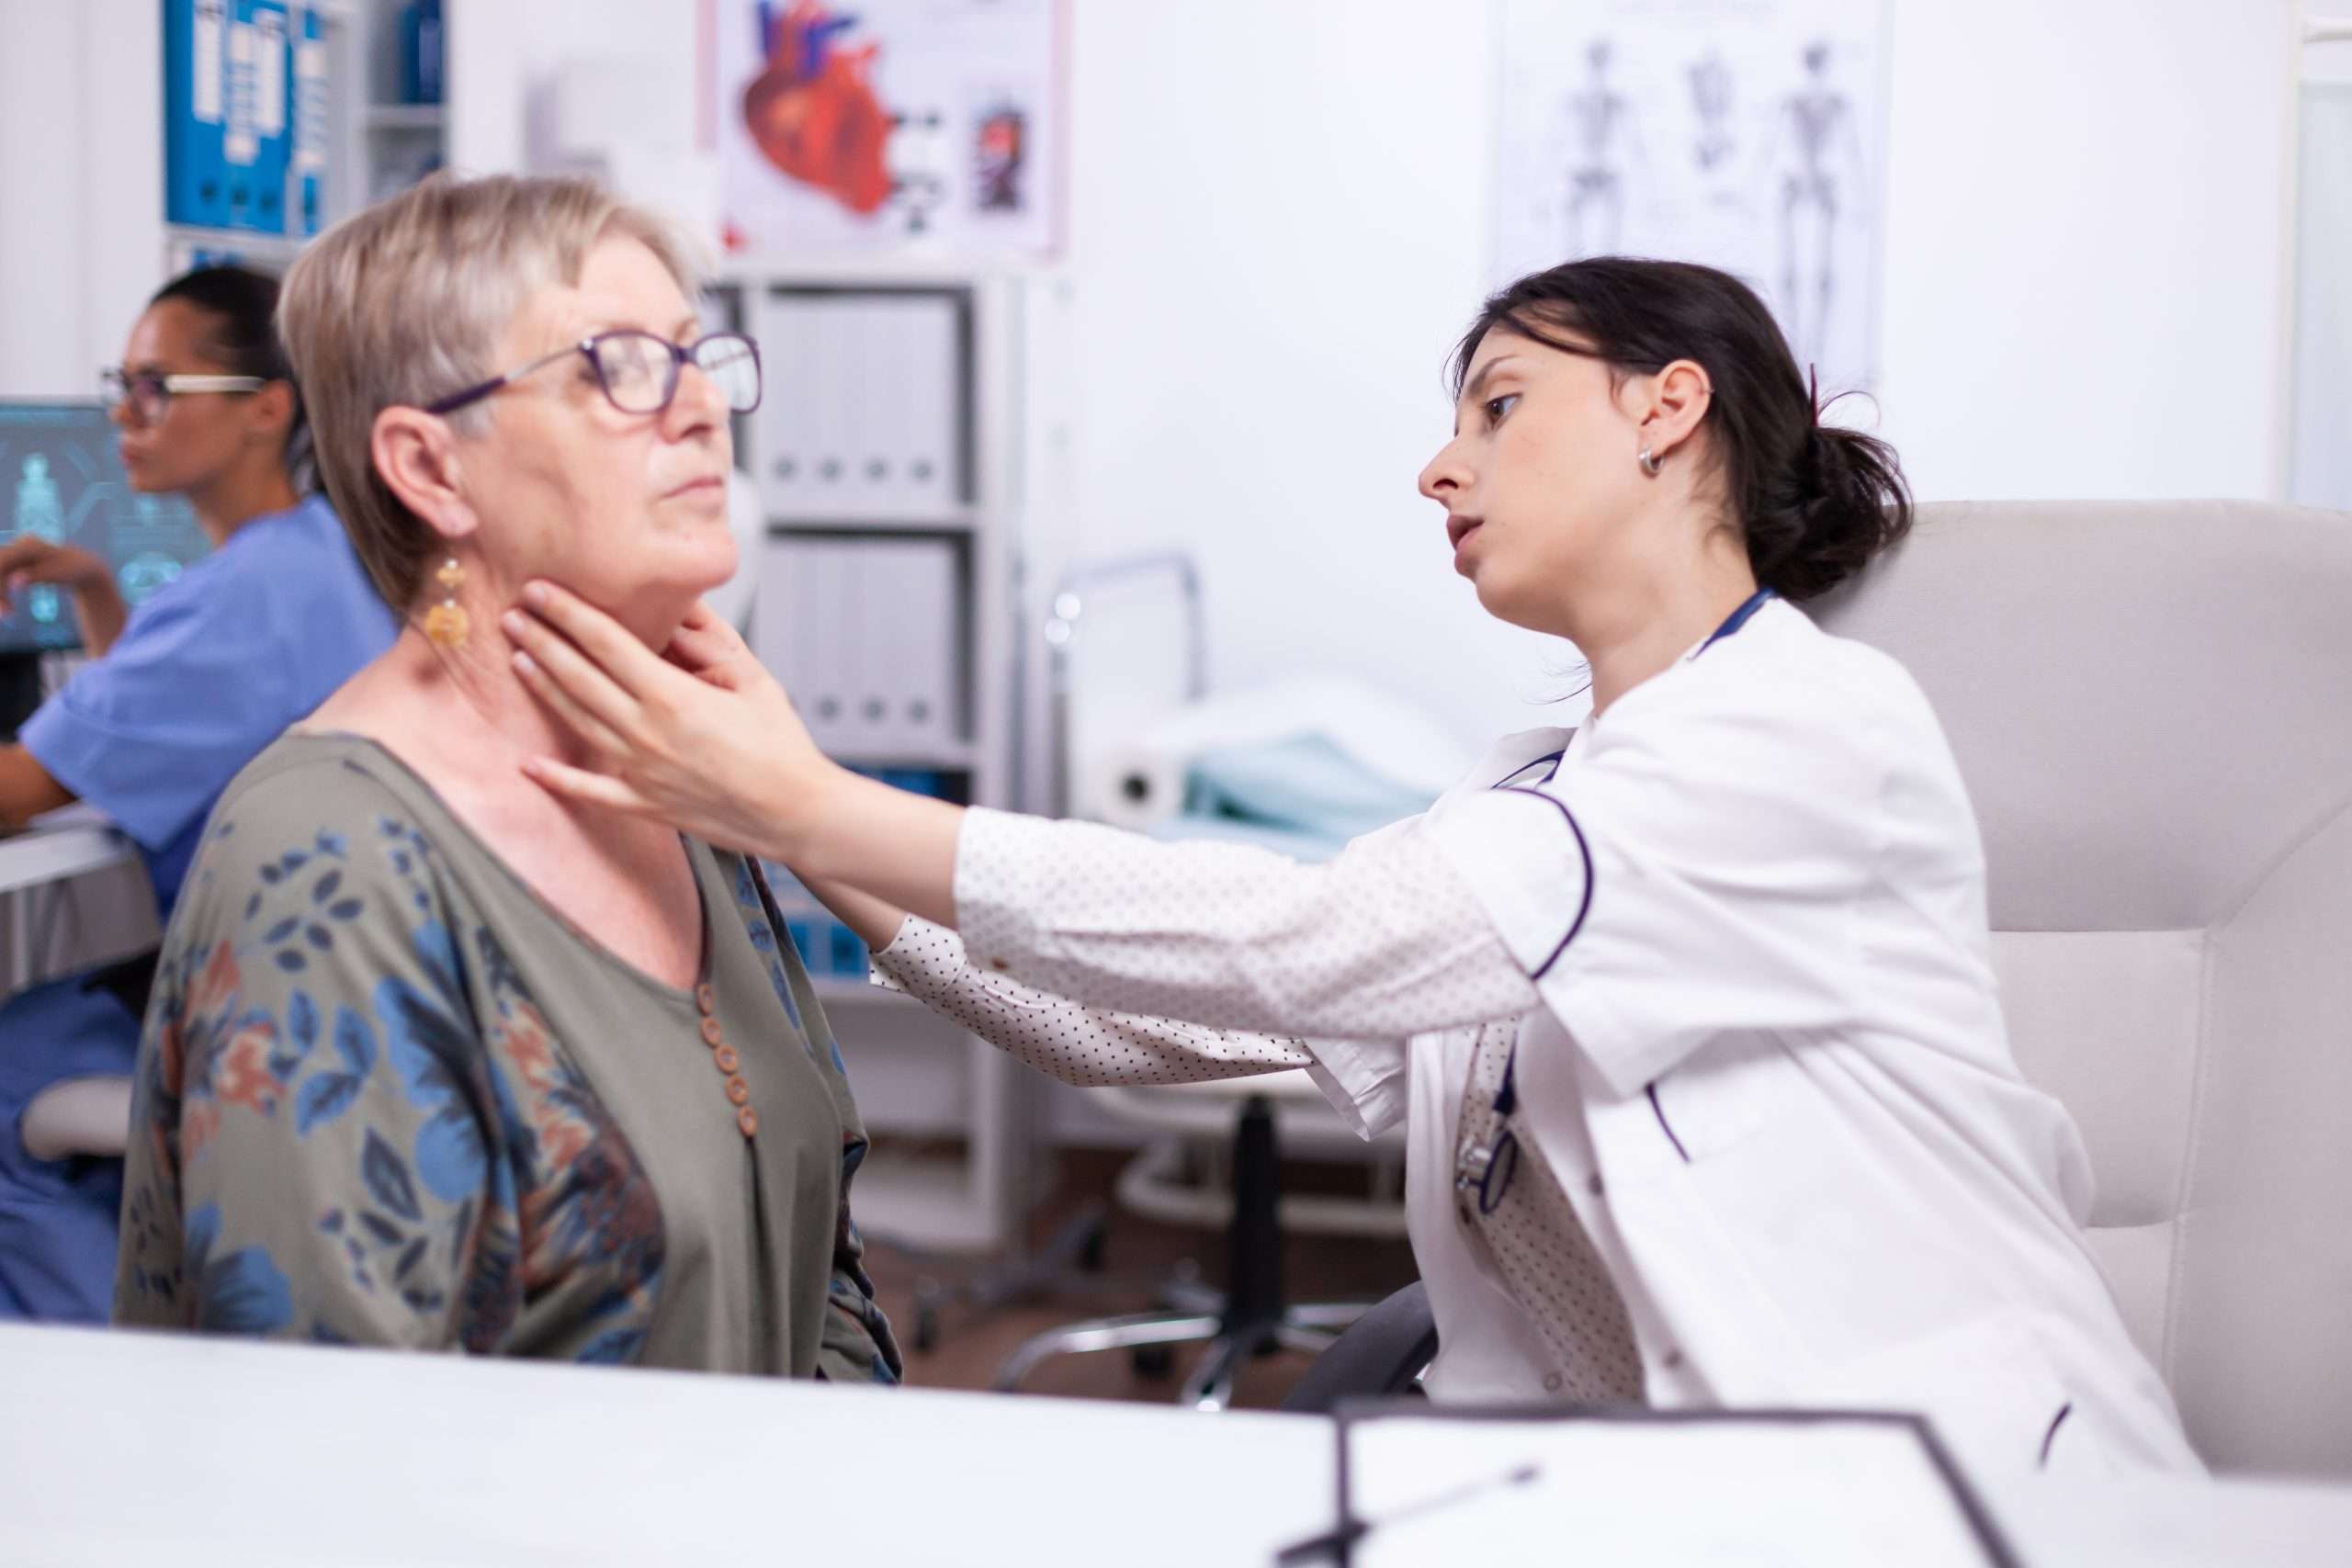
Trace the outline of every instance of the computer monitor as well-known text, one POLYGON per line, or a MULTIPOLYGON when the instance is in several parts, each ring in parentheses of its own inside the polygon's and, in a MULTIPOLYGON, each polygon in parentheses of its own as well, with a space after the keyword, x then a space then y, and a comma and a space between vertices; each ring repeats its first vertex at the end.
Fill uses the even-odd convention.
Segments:
MULTIPOLYGON (((187 503, 178 498, 134 493, 118 454, 116 430, 98 402, 0 400, 0 544, 28 532, 86 548, 108 562, 126 602, 134 608, 209 550, 209 543, 187 503)), ((0 655, 28 655, 78 647, 79 633, 71 604, 55 589, 36 587, 15 596, 8 615, 0 618, 0 655)))

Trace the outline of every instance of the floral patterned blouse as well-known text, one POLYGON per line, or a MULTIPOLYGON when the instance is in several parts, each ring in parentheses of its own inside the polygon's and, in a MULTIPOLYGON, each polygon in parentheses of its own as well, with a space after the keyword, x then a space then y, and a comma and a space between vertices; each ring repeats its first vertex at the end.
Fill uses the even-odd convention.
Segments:
POLYGON ((691 992, 661 984, 574 928, 458 821, 425 783, 375 742, 346 735, 289 734, 254 761, 219 801, 167 935, 141 1050, 115 1304, 118 1322, 252 1336, 889 1382, 900 1358, 864 1270, 846 1194, 866 1146, 837 1047, 755 863, 688 840, 706 929, 702 979, 691 992))

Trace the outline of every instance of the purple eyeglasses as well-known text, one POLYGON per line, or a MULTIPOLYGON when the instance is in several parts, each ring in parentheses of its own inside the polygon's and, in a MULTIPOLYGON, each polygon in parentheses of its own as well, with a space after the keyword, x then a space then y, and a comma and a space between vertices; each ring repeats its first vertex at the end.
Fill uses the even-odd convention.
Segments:
POLYGON ((633 414, 653 414, 665 411, 673 400, 684 367, 691 363, 711 378, 732 412, 747 413, 758 408, 763 389, 758 347, 752 338, 734 333, 713 333, 684 346, 647 332, 626 329, 603 333, 554 351, 518 368, 428 404, 424 412, 444 415, 480 400, 510 383, 576 353, 586 357, 605 397, 617 411, 633 414))

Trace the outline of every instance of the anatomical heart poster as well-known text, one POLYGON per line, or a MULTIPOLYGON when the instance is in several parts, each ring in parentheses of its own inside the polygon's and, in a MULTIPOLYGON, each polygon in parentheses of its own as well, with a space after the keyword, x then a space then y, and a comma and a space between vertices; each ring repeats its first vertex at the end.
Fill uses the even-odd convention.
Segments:
POLYGON ((1815 366, 1823 397, 1875 381, 1883 198, 1885 0, 1501 0, 1498 9, 1498 130, 1493 274, 1498 283, 1574 258, 1623 254, 1706 263, 1742 277, 1770 303, 1802 366, 1815 366))
POLYGON ((1064 38, 1058 0, 705 0, 707 80, 721 168, 724 241, 729 249, 808 254, 905 251, 967 256, 1044 256, 1058 243, 1063 103, 1057 76, 1064 38))

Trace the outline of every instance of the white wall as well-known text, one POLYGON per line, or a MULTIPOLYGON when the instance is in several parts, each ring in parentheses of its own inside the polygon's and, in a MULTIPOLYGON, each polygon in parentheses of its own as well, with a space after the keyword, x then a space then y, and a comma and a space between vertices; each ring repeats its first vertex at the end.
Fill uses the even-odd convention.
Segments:
POLYGON ((1985 498, 2260 496, 2270 491, 2281 423, 2277 367, 2290 9, 2281 0, 1899 0, 1895 23, 1886 302, 1886 417, 1924 496, 1985 498))
MULTIPOLYGON (((1487 7, 1399 0, 1199 0, 1182 7, 1073 0, 1068 298, 1045 313, 1070 374, 1036 488, 1057 503, 1038 523, 1049 556, 1182 542, 1203 558, 1210 587, 1216 680, 1239 685, 1302 666, 1347 669, 1420 698, 1472 737, 1556 717, 1537 701, 1570 689, 1556 649, 1485 619, 1450 570, 1432 509, 1410 487, 1448 422, 1439 369, 1483 288, 1492 65, 1487 7)), ((2271 487, 2279 442, 2287 0, 1894 0, 1884 305, 1884 421, 1925 497, 2256 495, 2271 487)), ((0 1, 0 201, 12 218, 0 254, 0 392, 82 394, 161 274, 160 194, 130 188, 154 176, 161 107, 141 90, 160 73, 152 0, 0 1)), ((639 61, 662 139, 694 136, 696 28, 694 0, 450 0, 451 163, 463 170, 519 166, 529 144, 528 111, 564 59, 589 53, 639 61)))
POLYGON ((0 390, 6 397, 95 397, 96 367, 119 359, 127 331, 163 276, 161 36, 153 0, 0 0, 0 390))
POLYGON ((568 63, 588 61, 610 63, 627 84, 627 91, 611 95, 604 106, 614 137, 639 150, 680 151, 693 146, 697 130, 698 6, 695 0, 447 0, 448 36, 449 165, 462 174, 514 170, 545 164, 552 148, 558 81, 568 63))
MULTIPOLYGON (((2352 508, 2352 294, 2345 285, 2352 274, 2352 39, 2311 46, 2303 57, 2298 166, 2294 314, 2290 322, 2292 410, 2290 495, 2308 504, 2352 508)), ((2352 24, 2352 0, 2306 0, 2307 13, 2313 19, 2352 24)))
MULTIPOLYGON (((1433 507, 1412 493, 1413 474, 1447 428, 1438 367, 1483 285, 1491 58, 1483 6, 1437 11, 1414 0, 1152 6, 1076 0, 1071 258, 1083 406, 1075 445, 1080 536, 1096 550, 1182 540, 1207 563, 1218 681, 1241 684, 1306 664, 1349 668, 1442 706, 1473 735, 1539 722, 1527 698, 1562 690, 1535 641, 1485 622, 1450 572, 1433 507)), ((1899 0, 1894 6, 1884 311, 1883 420, 1926 498, 2264 494, 2275 457, 2286 0, 1899 0)))

